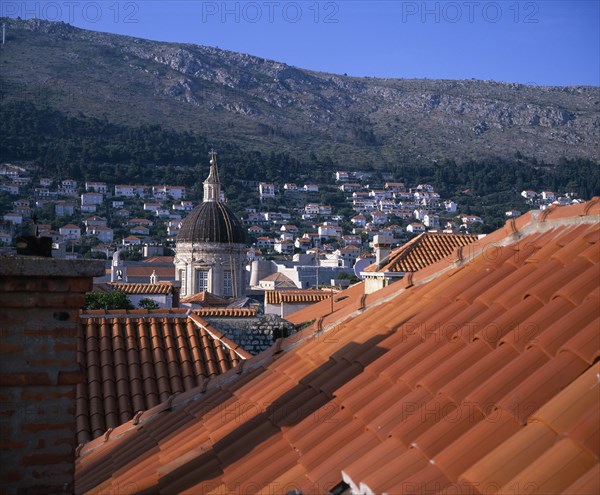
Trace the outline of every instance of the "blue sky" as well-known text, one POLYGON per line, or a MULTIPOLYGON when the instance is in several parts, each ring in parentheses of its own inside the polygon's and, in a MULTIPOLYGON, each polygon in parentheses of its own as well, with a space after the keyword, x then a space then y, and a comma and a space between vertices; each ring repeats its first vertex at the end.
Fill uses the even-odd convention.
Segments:
POLYGON ((438 1, 370 0, 304 1, 269 0, 211 1, 189 0, 119 0, 97 1, 73 0, 40 1, 4 0, 0 8, 3 15, 66 21, 79 27, 165 41, 187 42, 218 47, 268 58, 299 67, 354 76, 461 79, 487 79, 536 85, 600 85, 600 0, 504 0, 496 1, 474 0, 438 1))

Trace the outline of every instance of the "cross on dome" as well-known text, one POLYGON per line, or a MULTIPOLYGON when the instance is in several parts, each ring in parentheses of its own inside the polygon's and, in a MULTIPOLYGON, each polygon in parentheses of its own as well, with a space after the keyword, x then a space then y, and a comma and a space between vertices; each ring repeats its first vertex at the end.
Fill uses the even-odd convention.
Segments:
POLYGON ((203 202, 220 201, 220 197, 221 187, 218 174, 217 159, 217 154, 212 148, 209 154, 210 158, 210 167, 209 174, 207 178, 204 182, 204 195, 203 202))

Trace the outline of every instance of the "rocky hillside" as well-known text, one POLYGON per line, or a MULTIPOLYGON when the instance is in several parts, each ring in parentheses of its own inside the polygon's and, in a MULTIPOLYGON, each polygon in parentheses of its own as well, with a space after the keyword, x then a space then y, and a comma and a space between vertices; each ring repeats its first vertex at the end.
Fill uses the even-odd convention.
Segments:
POLYGON ((1 19, 7 23, 7 42, 0 53, 2 103, 21 99, 76 115, 83 114, 129 125, 152 124, 204 134, 215 143, 230 141, 248 150, 271 151, 285 150, 306 156, 310 153, 331 157, 340 165, 359 167, 365 160, 382 165, 402 161, 429 162, 446 158, 461 160, 470 158, 528 156, 556 164, 561 157, 600 160, 600 91, 594 87, 538 87, 476 80, 460 81, 360 78, 313 72, 252 56, 198 45, 158 42, 78 29, 66 24, 34 20, 1 19))

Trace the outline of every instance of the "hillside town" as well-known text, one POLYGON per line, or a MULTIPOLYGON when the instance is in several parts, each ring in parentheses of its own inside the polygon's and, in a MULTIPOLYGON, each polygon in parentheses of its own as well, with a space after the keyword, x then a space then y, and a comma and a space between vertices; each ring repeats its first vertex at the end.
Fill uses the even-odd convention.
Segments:
MULTIPOLYGON (((244 273, 246 290, 309 289, 325 286, 344 287, 352 280, 362 279, 361 271, 376 260, 378 245, 386 244, 391 251, 423 233, 464 234, 480 234, 483 221, 479 216, 465 213, 453 198, 443 198, 430 184, 406 184, 385 173, 380 180, 372 172, 339 170, 332 173, 330 186, 343 193, 344 202, 334 205, 321 203, 320 191, 324 185, 262 182, 248 186, 260 202, 260 208, 245 208, 240 218, 247 235, 244 273)), ((0 168, 1 219, 0 224, 0 244, 6 252, 14 248, 19 236, 28 234, 52 239, 52 257, 69 259, 90 258, 107 259, 107 274, 96 281, 140 283, 174 282, 176 278, 172 257, 178 233, 184 220, 198 203, 187 198, 186 187, 173 185, 141 185, 30 176, 27 166, 4 163, 0 168), (119 252, 119 269, 110 261, 119 252)), ((550 191, 523 190, 521 194, 529 208, 544 209, 552 205, 565 205, 582 201, 571 194, 562 196, 550 191)), ((504 213, 507 219, 520 216, 523 212, 510 209, 504 213)), ((220 190, 219 201, 227 202, 224 192, 220 190)))
MULTIPOLYGON (((396 182, 388 175, 383 183, 372 183, 372 173, 356 171, 336 171, 333 178, 336 187, 345 194, 345 203, 336 207, 318 202, 319 184, 279 184, 260 182, 254 189, 264 208, 248 208, 243 212, 242 221, 253 243, 248 254, 251 261, 258 256, 316 253, 343 268, 350 268, 359 255, 369 251, 369 244, 375 235, 390 235, 395 245, 423 232, 472 233, 476 224, 483 224, 481 217, 465 214, 452 198, 441 198, 432 185, 396 182), (335 210, 341 207, 352 208, 354 215, 345 217, 335 210), (295 207, 286 207, 278 198, 293 199, 295 207), (267 204, 276 207, 269 211, 267 204)), ((1 212, 0 243, 6 247, 13 246, 24 225, 31 224, 33 216, 44 212, 51 223, 36 223, 38 235, 52 237, 54 257, 73 258, 105 255, 109 259, 116 249, 126 246, 145 250, 149 254, 157 254, 173 246, 182 221, 195 206, 195 202, 186 199, 186 188, 182 186, 160 185, 149 186, 116 184, 96 181, 79 182, 69 178, 32 178, 24 166, 4 164, 0 166, 0 190, 6 193, 1 212)), ((582 201, 570 194, 560 196, 554 192, 525 190, 520 194, 532 208, 544 209, 553 204, 565 205, 582 201)), ((507 218, 520 216, 522 211, 510 210, 505 212, 507 218)))

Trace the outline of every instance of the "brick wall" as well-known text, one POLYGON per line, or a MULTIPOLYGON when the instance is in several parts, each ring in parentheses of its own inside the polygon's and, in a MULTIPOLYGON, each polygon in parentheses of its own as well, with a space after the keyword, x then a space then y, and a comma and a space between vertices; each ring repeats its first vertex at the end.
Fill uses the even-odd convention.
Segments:
POLYGON ((75 395, 77 383, 82 379, 77 363, 77 330, 79 309, 84 305, 84 293, 92 289, 92 277, 102 275, 104 271, 103 262, 20 257, 0 257, 0 494, 40 494, 71 493, 73 489, 75 434, 75 395))

